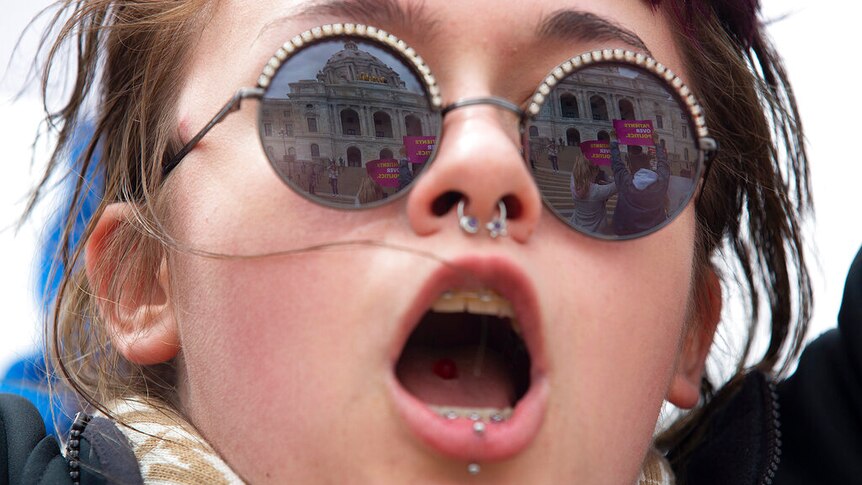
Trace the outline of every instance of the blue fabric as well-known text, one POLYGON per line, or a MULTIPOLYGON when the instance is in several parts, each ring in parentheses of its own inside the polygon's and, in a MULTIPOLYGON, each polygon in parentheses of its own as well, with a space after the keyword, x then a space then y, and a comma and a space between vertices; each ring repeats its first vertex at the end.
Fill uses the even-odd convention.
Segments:
MULTIPOLYGON (((72 194, 81 172, 77 168, 91 137, 91 128, 87 126, 76 135, 76 140, 72 145, 69 161, 76 166, 63 181, 60 206, 46 226, 45 235, 38 258, 39 277, 35 279, 36 285, 35 292, 40 304, 40 308, 44 309, 54 301, 64 269, 63 265, 57 257, 59 250, 66 221, 69 217, 72 194), (54 271, 52 275, 52 267, 56 264, 54 271)), ((84 191, 80 211, 75 221, 69 243, 69 248, 74 248, 82 236, 87 224, 92 217, 99 205, 104 184, 102 174, 95 169, 100 154, 97 149, 94 159, 84 176, 83 186, 90 189, 84 191)))
POLYGON ((30 401, 38 410, 49 433, 55 433, 55 424, 61 430, 67 430, 71 425, 70 415, 75 413, 59 402, 55 402, 52 417, 52 405, 48 391, 48 383, 44 358, 38 354, 16 361, 8 370, 0 381, 0 393, 12 393, 23 397, 30 401))
MULTIPOLYGON (((58 189, 61 194, 58 210, 54 211, 54 216, 48 221, 37 259, 38 275, 35 279, 34 295, 43 315, 49 311, 54 301, 65 268, 58 258, 65 222, 69 217, 75 185, 80 179, 80 161, 92 135, 92 127, 85 123, 75 135, 67 162, 70 170, 58 189)), ((76 410, 55 399, 52 418, 52 405, 48 393, 48 374, 41 349, 34 349, 33 354, 14 363, 0 380, 0 391, 20 395, 31 401, 42 415, 49 433, 56 430, 52 420, 56 418, 61 429, 66 430, 70 425, 69 416, 74 416, 76 410)), ((104 184, 102 175, 95 168, 97 163, 92 163, 84 175, 81 209, 75 220, 69 244, 70 249, 75 247, 81 238, 88 222, 99 205, 104 184)), ((94 162, 99 159, 98 149, 93 158, 94 162)))

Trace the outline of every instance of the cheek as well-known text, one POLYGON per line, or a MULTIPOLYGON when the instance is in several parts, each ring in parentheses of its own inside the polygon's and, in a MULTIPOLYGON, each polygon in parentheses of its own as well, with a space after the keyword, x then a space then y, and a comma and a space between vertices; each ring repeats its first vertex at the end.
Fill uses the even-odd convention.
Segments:
POLYGON ((241 145, 253 147, 245 155, 229 149, 231 153, 212 154, 212 150, 201 149, 190 163, 179 170, 172 191, 170 207, 174 208, 170 222, 170 233, 187 248, 230 255, 249 255, 289 248, 277 248, 274 242, 282 240, 287 227, 291 228, 292 242, 302 244, 308 237, 308 232, 304 230, 320 210, 293 193, 278 178, 256 146, 251 144, 253 140, 245 140, 241 145))
MULTIPOLYGON (((249 399, 265 410, 273 399, 314 402, 313 408, 336 400, 326 395, 334 386, 309 386, 309 382, 321 382, 344 377, 331 356, 356 353, 349 345, 365 335, 351 321, 358 314, 372 314, 360 307, 375 304, 370 276, 384 266, 376 252, 353 246, 321 251, 308 248, 334 242, 374 239, 391 232, 400 212, 397 204, 372 211, 349 212, 319 207, 296 194, 277 177, 257 146, 256 137, 217 140, 219 151, 206 147, 176 173, 168 203, 173 210, 167 228, 181 246, 170 259, 171 289, 181 333, 186 376, 194 403, 236 401, 243 408, 249 399), (344 308, 356 309, 345 315, 344 308)), ((377 352, 368 358, 382 358, 384 352, 377 352)))
POLYGON ((168 232, 186 249, 233 256, 250 256, 297 250, 334 241, 359 239, 386 230, 398 220, 396 205, 373 211, 349 211, 326 208, 311 202, 296 193, 280 179, 261 151, 257 135, 252 127, 242 127, 247 121, 239 117, 233 125, 226 120, 224 129, 195 149, 172 176, 169 201, 171 216, 168 222, 168 232))
POLYGON ((684 322, 691 289, 692 267, 691 242, 675 227, 670 227, 650 237, 609 248, 599 248, 595 252, 587 250, 564 276, 565 284, 574 290, 559 310, 572 325, 563 326, 585 355, 604 358, 588 359, 593 362, 603 362, 613 364, 590 371, 622 373, 656 365, 666 366, 672 362, 684 322))
MULTIPOLYGON (((176 265, 176 292, 182 295, 176 303, 181 316, 180 322, 183 348, 190 375, 201 377, 206 386, 219 386, 219 375, 256 380, 254 384, 245 381, 233 384, 252 392, 269 393, 273 390, 268 384, 278 381, 289 388, 293 383, 299 386, 323 372, 328 361, 320 354, 331 349, 333 342, 326 339, 334 334, 338 319, 332 310, 331 302, 340 296, 339 285, 318 260, 327 256, 322 255, 291 262, 282 261, 234 262, 190 261, 176 265), (331 288, 329 292, 320 289, 331 288)), ((212 388, 213 395, 225 395, 212 388)))
POLYGON ((404 435, 384 397, 391 364, 388 349, 400 315, 404 313, 416 289, 403 282, 412 274, 434 270, 437 263, 419 261, 409 253, 359 247, 344 250, 236 261, 201 258, 180 253, 171 259, 172 287, 182 340, 181 385, 178 395, 184 411, 213 443, 235 443, 238 438, 248 445, 241 450, 230 450, 230 457, 244 456, 248 463, 282 464, 288 469, 335 456, 345 465, 356 459, 360 468, 377 459, 404 451, 393 447, 393 438, 404 435))
MULTIPOLYGON (((367 298, 362 291, 352 291, 356 282, 344 277, 343 270, 364 274, 365 263, 348 263, 343 255, 319 253, 292 257, 272 257, 254 261, 223 261, 187 256, 176 257, 172 263, 172 292, 176 297, 175 305, 180 327, 186 388, 181 390, 181 398, 195 408, 188 410, 202 428, 213 429, 207 422, 214 402, 231 409, 245 409, 250 406, 267 417, 284 415, 283 408, 313 410, 323 416, 339 414, 333 409, 346 401, 340 394, 346 387, 335 383, 360 381, 334 357, 358 353, 350 347, 362 334, 350 315, 338 314, 343 305, 352 306, 349 297, 367 298)), ((285 417, 296 436, 309 436, 303 427, 319 427, 320 423, 295 417, 288 413, 285 417)), ((363 347, 363 352, 371 352, 371 348, 363 347)))
POLYGON ((173 176, 168 205, 171 209, 167 230, 180 245, 171 261, 172 293, 177 299, 181 322, 190 322, 184 329, 184 336, 205 340, 224 337, 234 347, 245 345, 282 346, 303 341, 309 329, 295 322, 310 319, 334 322, 326 316, 337 311, 332 298, 350 286, 346 279, 366 273, 368 262, 362 258, 351 258, 344 254, 349 248, 339 251, 314 251, 324 244, 375 238, 387 233, 397 221, 398 208, 393 206, 365 212, 351 212, 325 208, 308 201, 289 188, 276 174, 260 151, 255 133, 233 138, 222 133, 215 143, 193 153, 194 157, 173 176), (258 341, 262 334, 256 323, 283 323, 266 328, 278 328, 279 341, 258 341), (198 326, 196 320, 213 319, 198 326))
POLYGON ((170 257, 171 290, 182 340, 185 389, 181 389, 182 399, 198 408, 189 410, 201 427, 213 429, 223 427, 222 422, 207 426, 207 403, 229 403, 242 410, 252 402, 257 410, 288 420, 293 437, 303 436, 301 426, 326 426, 308 419, 295 419, 279 410, 288 403, 300 409, 316 409, 320 415, 342 415, 343 411, 326 410, 349 400, 336 392, 351 392, 350 385, 313 385, 309 383, 361 383, 364 376, 343 365, 345 355, 363 362, 386 359, 386 353, 374 342, 385 342, 392 330, 377 326, 369 330, 367 323, 387 290, 406 293, 393 301, 410 302, 409 286, 394 287, 384 276, 403 273, 403 268, 416 261, 391 258, 391 254, 361 245, 346 245, 327 250, 312 249, 330 243, 383 238, 403 229, 403 206, 396 203, 369 211, 340 211, 313 204, 292 191, 279 179, 257 147, 256 134, 245 138, 221 139, 199 151, 173 174, 167 204, 170 209, 168 231, 180 244, 170 257), (367 346, 356 346, 359 341, 372 342, 367 346))
MULTIPOLYGON (((181 382, 179 397, 184 413, 215 443, 231 443, 241 436, 258 458, 270 455, 272 443, 279 443, 278 449, 303 450, 303 442, 321 431, 319 423, 303 417, 311 410, 324 417, 337 414, 335 407, 345 399, 336 392, 341 386, 325 384, 350 379, 333 366, 332 355, 348 352, 343 340, 332 338, 341 322, 332 310, 332 301, 340 296, 339 283, 327 272, 323 254, 298 258, 273 257, 255 261, 216 260, 181 254, 171 260, 172 286, 182 345, 181 382), (254 429, 254 437, 247 436, 248 429, 254 429)), ((230 449, 230 457, 236 457, 236 451, 230 449)))
MULTIPOLYGON (((560 295, 547 311, 553 322, 549 327, 556 372, 552 379, 558 392, 553 411, 561 429, 575 429, 579 431, 555 438, 576 444, 577 437, 590 436, 596 448, 620 450, 619 454, 604 454, 593 459, 616 461, 640 452, 651 438, 659 411, 674 371, 691 291, 694 232, 694 211, 690 208, 668 227, 644 239, 622 243, 597 242, 575 235, 568 238, 553 238, 561 243, 560 247, 550 248, 545 254, 567 254, 567 261, 556 260, 559 277, 544 285, 546 293, 560 295)), ((621 461, 608 466, 630 466, 621 461)))

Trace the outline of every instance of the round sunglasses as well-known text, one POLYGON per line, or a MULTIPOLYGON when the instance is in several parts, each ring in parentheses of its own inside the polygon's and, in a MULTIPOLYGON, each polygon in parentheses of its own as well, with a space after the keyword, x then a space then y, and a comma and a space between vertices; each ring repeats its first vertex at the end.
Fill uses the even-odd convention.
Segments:
POLYGON ((717 142, 709 136, 703 112, 692 93, 674 73, 647 55, 619 49, 594 51, 575 56, 554 68, 522 107, 500 97, 469 98, 444 106, 436 81, 427 65, 413 49, 393 35, 370 26, 346 23, 326 25, 303 32, 281 46, 265 66, 255 88, 241 88, 223 107, 162 169, 166 177, 209 131, 248 98, 259 99, 257 126, 262 147, 276 174, 295 192, 321 205, 341 209, 362 209, 385 204, 405 194, 434 160, 441 133, 442 117, 454 109, 487 103, 517 114, 522 140, 522 153, 546 206, 571 228, 589 236, 612 240, 632 239, 650 234, 674 220, 694 196, 717 151, 717 142))

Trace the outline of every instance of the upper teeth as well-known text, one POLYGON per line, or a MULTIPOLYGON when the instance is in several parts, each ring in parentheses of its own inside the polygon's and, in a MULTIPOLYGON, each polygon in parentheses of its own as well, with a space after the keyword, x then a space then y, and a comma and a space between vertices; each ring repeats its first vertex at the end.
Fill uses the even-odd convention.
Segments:
POLYGON ((432 306, 433 311, 441 313, 456 313, 465 312, 474 314, 513 318, 515 315, 511 303, 504 298, 489 290, 479 291, 471 291, 451 290, 444 293, 436 300, 432 306))
POLYGON ((502 318, 508 318, 512 329, 520 336, 521 329, 511 304, 508 300, 489 290, 474 291, 450 290, 443 293, 432 305, 432 311, 440 313, 456 313, 465 312, 473 314, 494 316, 502 318))

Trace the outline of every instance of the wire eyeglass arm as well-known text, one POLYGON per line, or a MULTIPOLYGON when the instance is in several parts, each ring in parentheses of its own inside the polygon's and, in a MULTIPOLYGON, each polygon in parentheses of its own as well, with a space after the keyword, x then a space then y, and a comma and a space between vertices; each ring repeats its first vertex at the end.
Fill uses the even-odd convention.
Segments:
POLYGON ((163 167, 163 178, 167 176, 197 144, 213 127, 219 123, 230 114, 240 109, 242 101, 247 98, 260 99, 264 96, 264 89, 257 87, 247 88, 240 88, 212 119, 175 155, 163 167))

